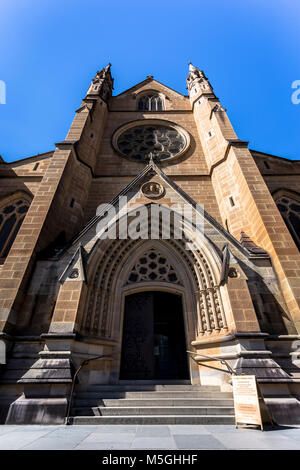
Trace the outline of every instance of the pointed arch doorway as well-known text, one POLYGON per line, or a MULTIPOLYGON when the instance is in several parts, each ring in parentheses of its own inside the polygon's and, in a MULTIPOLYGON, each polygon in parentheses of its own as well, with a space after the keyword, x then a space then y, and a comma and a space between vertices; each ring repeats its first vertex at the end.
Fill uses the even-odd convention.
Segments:
POLYGON ((184 380, 189 379, 189 375, 186 348, 185 329, 183 315, 182 299, 181 295, 163 291, 143 291, 128 295, 125 298, 120 376, 120 380, 184 380))

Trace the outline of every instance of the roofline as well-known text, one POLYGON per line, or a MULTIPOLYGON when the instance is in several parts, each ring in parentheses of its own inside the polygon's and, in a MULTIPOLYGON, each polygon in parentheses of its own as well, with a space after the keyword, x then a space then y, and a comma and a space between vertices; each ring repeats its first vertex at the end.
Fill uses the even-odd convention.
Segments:
POLYGON ((140 82, 139 82, 135 85, 118 94, 118 95, 113 96, 113 98, 118 97, 128 92, 138 86, 139 86, 145 82, 149 82, 153 81, 167 88, 184 97, 188 98, 189 95, 185 95, 172 88, 153 78, 148 78, 148 77, 140 82))
POLYGON ((51 151, 46 152, 39 154, 38 154, 28 157, 21 158, 21 159, 8 162, 4 160, 2 161, 4 162, 0 162, 2 164, 8 165, 20 163, 26 161, 33 159, 35 159, 38 157, 42 158, 46 158, 46 154, 47 155, 51 153, 54 153, 55 150, 51 150, 51 151))
POLYGON ((292 159, 285 157, 283 157, 271 154, 264 152, 259 151, 254 149, 250 149, 249 148, 250 152, 254 152, 262 155, 269 156, 275 158, 282 159, 280 160, 285 160, 291 162, 300 162, 300 160, 292 159))
MULTIPOLYGON (((53 150, 34 155, 29 157, 25 157, 18 160, 14 160, 9 162, 5 161, 1 155, 0 158, 0 164, 4 164, 7 165, 21 163, 32 159, 36 159, 37 157, 42 158, 46 158, 47 155, 55 152, 55 148, 53 150)), ((249 148, 250 152, 254 152, 258 154, 287 161, 293 163, 300 163, 300 159, 293 159, 279 156, 256 150, 257 149, 250 149, 249 148)), ((122 92, 121 94, 125 93, 126 92, 122 92)), ((170 89, 172 88, 168 87, 166 87, 170 89)), ((130 88, 127 90, 126 91, 130 90, 130 88)), ((176 92, 180 94, 182 93, 176 92)), ((119 96, 121 95, 117 95, 115 96, 119 96)), ((145 81, 148 79, 144 80, 145 81)), ((177 90, 172 90, 175 91, 177 90)), ((181 95, 184 96, 186 95, 181 95)))
MULTIPOLYGON (((103 215, 111 205, 115 205, 120 196, 124 195, 142 179, 148 173, 152 171, 159 175, 159 176, 187 202, 192 205, 195 210, 212 226, 236 247, 241 252, 249 259, 254 259, 261 258, 270 259, 269 254, 254 254, 245 247, 218 222, 203 208, 201 212, 199 212, 198 205, 191 197, 168 176, 155 163, 150 161, 136 177, 130 182, 108 203, 104 207, 101 212, 92 218, 56 255, 45 259, 52 260, 57 260, 63 256, 69 248, 75 245, 80 239, 84 235, 103 217, 103 215)), ((94 250, 95 244, 91 251, 92 252, 94 250)))

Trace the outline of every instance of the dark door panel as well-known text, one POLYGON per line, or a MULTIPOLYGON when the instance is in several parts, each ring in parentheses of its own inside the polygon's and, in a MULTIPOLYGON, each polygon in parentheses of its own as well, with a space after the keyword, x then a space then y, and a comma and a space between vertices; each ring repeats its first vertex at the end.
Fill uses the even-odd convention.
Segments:
POLYGON ((185 379, 189 378, 187 361, 186 346, 181 296, 164 292, 153 291, 155 292, 143 292, 126 296, 125 303, 120 380, 156 380, 163 379, 168 380, 185 379))
POLYGON ((181 296, 164 292, 154 292, 154 330, 156 350, 156 363, 155 378, 160 379, 189 379, 188 371, 184 323, 183 319, 182 302, 181 296))
POLYGON ((153 296, 151 292, 143 292, 135 294, 126 297, 125 302, 123 333, 122 355, 121 364, 120 379, 135 380, 145 380, 154 376, 154 369, 155 365, 153 353, 154 344, 153 315, 153 296))

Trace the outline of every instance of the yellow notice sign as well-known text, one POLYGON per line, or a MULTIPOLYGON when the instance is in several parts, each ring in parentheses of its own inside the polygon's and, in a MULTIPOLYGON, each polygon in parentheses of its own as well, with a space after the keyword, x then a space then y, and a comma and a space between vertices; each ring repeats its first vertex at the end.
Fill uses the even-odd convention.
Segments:
POLYGON ((239 424, 248 424, 259 425, 263 430, 263 423, 273 423, 269 413, 258 384, 254 375, 241 375, 239 376, 232 376, 233 390, 235 414, 235 422, 236 426, 239 424))

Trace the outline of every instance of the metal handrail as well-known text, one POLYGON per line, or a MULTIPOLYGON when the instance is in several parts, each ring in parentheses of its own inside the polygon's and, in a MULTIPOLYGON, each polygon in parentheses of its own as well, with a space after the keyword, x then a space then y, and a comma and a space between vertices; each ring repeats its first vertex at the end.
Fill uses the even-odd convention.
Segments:
POLYGON ((87 365, 91 361, 104 358, 108 358, 112 359, 116 354, 120 354, 117 351, 116 353, 108 355, 104 355, 94 356, 94 357, 83 360, 79 367, 77 368, 73 377, 71 390, 70 392, 68 405, 67 412, 65 419, 65 424, 68 425, 70 424, 70 414, 73 398, 73 394, 74 392, 76 379, 79 373, 83 367, 87 365))
MULTIPOLYGON (((201 356, 201 357, 214 360, 219 362, 227 367, 227 370, 221 369, 216 367, 205 365, 207 364, 201 364, 205 367, 220 371, 227 373, 228 373, 231 375, 237 375, 236 373, 228 363, 226 360, 218 357, 210 356, 202 354, 199 354, 195 352, 189 351, 187 349, 187 353, 191 355, 201 356)), ((203 362, 204 361, 199 361, 192 357, 193 360, 198 364, 199 362, 203 362)))
MULTIPOLYGON (((73 377, 72 383, 66 415, 65 420, 65 424, 68 425, 70 424, 70 413, 73 399, 73 395, 75 387, 76 379, 81 369, 92 361, 99 359, 108 358, 112 359, 116 355, 120 352, 116 352, 109 355, 100 355, 96 356, 83 360, 79 367, 76 370, 73 377)), ((227 370, 226 370, 203 364, 203 366, 209 368, 227 373, 231 375, 236 375, 235 371, 231 367, 225 359, 220 358, 212 356, 201 354, 187 350, 186 352, 191 355, 201 356, 201 357, 218 361, 227 367, 227 370)), ((198 361, 193 357, 192 358, 197 364, 201 361, 198 361)))

